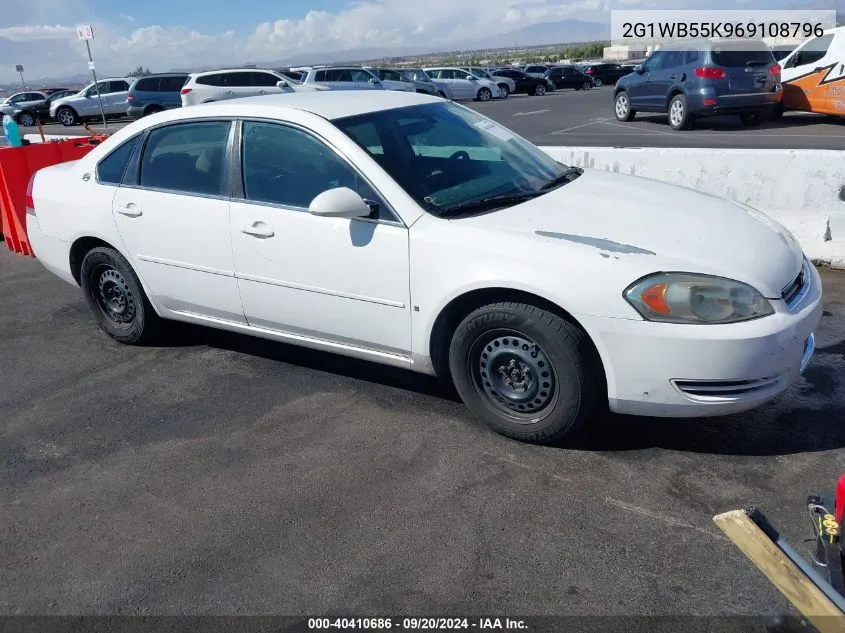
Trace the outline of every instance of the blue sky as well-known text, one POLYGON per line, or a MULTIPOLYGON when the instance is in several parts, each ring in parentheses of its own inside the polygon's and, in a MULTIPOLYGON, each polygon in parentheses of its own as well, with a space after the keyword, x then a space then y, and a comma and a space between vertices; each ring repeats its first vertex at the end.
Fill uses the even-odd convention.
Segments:
MULTIPOLYGON (((265 62, 283 62, 312 56, 362 50, 401 54, 409 49, 448 50, 479 41, 489 41, 527 26, 574 18, 609 23, 609 9, 784 8, 811 2, 818 8, 831 9, 845 0, 423 0, 226 0, 145 0, 133 3, 103 0, 2 0, 3 10, 0 14, 0 82, 16 81, 14 64, 24 63, 26 78, 61 77, 87 72, 85 46, 76 39, 76 25, 89 22, 95 29, 93 48, 99 74, 123 74, 142 64, 154 71, 265 62)), ((500 46, 509 46, 514 40, 504 36, 500 46)))

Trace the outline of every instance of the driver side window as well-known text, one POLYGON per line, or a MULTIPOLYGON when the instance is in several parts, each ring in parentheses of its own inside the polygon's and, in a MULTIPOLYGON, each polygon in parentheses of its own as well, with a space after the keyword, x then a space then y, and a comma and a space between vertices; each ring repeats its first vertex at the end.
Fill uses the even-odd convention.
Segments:
POLYGON ((331 148, 315 137, 298 129, 279 124, 247 121, 243 125, 242 148, 242 169, 245 200, 274 204, 306 210, 316 196, 332 188, 346 187, 358 193, 364 199, 378 204, 380 220, 396 221, 374 190, 356 171, 331 148))
POLYGON ((651 72, 657 70, 660 66, 663 60, 665 53, 661 51, 658 51, 651 56, 643 65, 644 70, 647 72, 651 72))
POLYGON ((801 66, 815 63, 822 59, 826 54, 833 40, 834 34, 831 33, 815 38, 809 41, 795 53, 792 59, 791 66, 801 66))

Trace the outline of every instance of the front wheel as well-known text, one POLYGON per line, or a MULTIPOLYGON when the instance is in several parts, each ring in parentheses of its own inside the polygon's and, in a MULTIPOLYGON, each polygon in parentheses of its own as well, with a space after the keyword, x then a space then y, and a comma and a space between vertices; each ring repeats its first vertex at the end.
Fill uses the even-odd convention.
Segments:
POLYGON ((17 116, 17 121, 21 126, 26 127, 31 127, 35 125, 35 119, 34 115, 30 112, 22 112, 17 116))
POLYGON ((477 94, 477 101, 489 101, 492 97, 492 93, 490 89, 486 88, 481 88, 477 94))
POLYGON ((456 389, 468 408, 494 431, 517 440, 546 444, 557 443, 568 436, 596 410, 603 380, 600 364, 587 336, 581 329, 556 315, 527 304, 508 302, 484 306, 469 314, 456 329, 449 349, 449 365, 456 389))
POLYGON ((79 118, 76 112, 71 107, 61 107, 56 114, 56 119, 63 125, 67 127, 74 126, 79 122, 79 118))
POLYGON ((584 90, 591 90, 593 86, 593 83, 589 81, 584 81, 581 87, 584 90))
POLYGON ((618 93, 615 99, 614 106, 616 118, 617 120, 627 122, 633 120, 636 113, 631 107, 630 100, 626 92, 623 91, 618 93))
POLYGON ((160 325, 160 319, 150 304, 136 275, 128 261, 115 249, 108 247, 96 247, 87 253, 82 263, 80 275, 80 283, 87 302, 101 328, 112 338, 122 343, 133 345, 145 343, 153 338, 160 325))

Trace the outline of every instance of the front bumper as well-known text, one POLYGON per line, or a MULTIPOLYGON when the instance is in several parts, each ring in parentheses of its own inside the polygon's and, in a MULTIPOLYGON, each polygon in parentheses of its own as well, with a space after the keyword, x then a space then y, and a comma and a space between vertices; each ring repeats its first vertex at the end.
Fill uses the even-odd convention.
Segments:
POLYGON ((616 413, 664 417, 695 417, 724 415, 753 409, 771 400, 788 388, 807 367, 815 348, 814 331, 820 322, 822 311, 822 288, 818 272, 812 266, 809 287, 802 301, 790 311, 783 301, 773 301, 776 311, 774 315, 742 323, 726 325, 681 325, 599 317, 584 317, 580 319, 601 354, 607 377, 609 406, 616 413))

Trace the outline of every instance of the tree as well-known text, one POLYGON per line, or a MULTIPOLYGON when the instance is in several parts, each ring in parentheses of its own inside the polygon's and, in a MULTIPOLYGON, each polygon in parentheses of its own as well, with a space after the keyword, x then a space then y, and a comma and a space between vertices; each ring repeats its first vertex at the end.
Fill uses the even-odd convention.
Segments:
POLYGON ((152 74, 149 68, 145 68, 141 66, 139 66, 133 71, 127 74, 128 77, 139 77, 148 76, 152 74))

